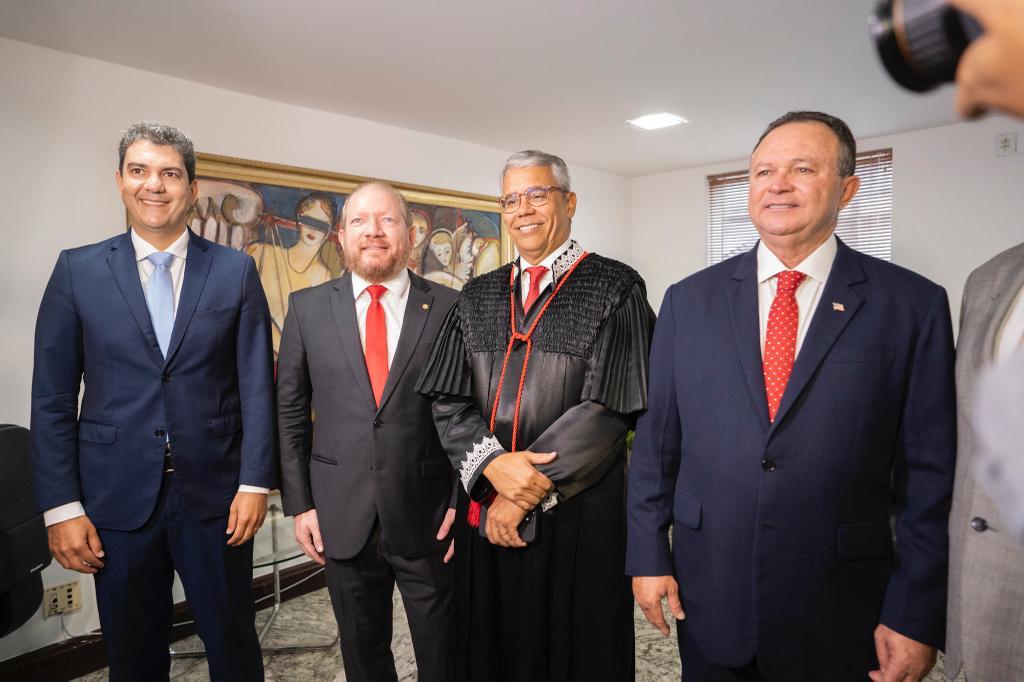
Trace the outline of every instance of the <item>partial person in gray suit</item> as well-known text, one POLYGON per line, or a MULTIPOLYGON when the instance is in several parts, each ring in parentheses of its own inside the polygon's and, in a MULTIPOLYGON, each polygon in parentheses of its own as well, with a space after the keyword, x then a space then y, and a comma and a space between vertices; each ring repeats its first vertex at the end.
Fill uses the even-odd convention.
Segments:
MULTIPOLYGON (((996 256, 971 274, 965 287, 957 349, 956 371, 958 402, 958 460, 950 523, 950 576, 945 671, 950 680, 962 670, 968 682, 999 682, 1024 680, 1024 551, 991 495, 1006 489, 1020 490, 1024 482, 1015 476, 1024 457, 1019 391, 1004 391, 1008 371, 1021 374, 1024 333, 1024 243, 996 256), (1018 459, 1003 462, 1000 476, 991 466, 979 467, 979 461, 996 455, 1018 459), (994 400, 1002 402, 1000 411, 991 410, 979 421, 978 407, 994 400), (979 373, 994 372, 1003 373, 1003 381, 978 383, 979 373), (1020 448, 1005 447, 1014 437, 1020 448), (1017 400, 1016 408, 1006 402, 1017 400)), ((993 109, 1024 118, 1024 0, 952 0, 952 4, 979 20, 985 31, 963 54, 957 68, 957 107, 962 115, 973 117, 993 109)))
POLYGON ((973 421, 978 373, 993 363, 1006 363, 1020 347, 1024 330, 1024 243, 997 255, 970 275, 965 286, 957 348, 956 369, 958 408, 958 458, 950 525, 950 577, 945 668, 951 680, 963 666, 968 682, 1024 680, 1024 549, 1002 523, 995 504, 976 478, 976 460, 981 455, 973 421))
POLYGON ((296 539, 307 555, 326 567, 327 584, 339 627, 343 660, 348 681, 397 680, 392 645, 392 594, 396 581, 404 601, 421 682, 448 680, 453 578, 451 529, 455 516, 455 474, 439 441, 432 417, 430 400, 413 389, 440 326, 457 297, 457 292, 409 273, 406 267, 411 246, 409 209, 400 193, 389 185, 373 181, 357 187, 343 205, 340 232, 348 273, 336 280, 292 294, 280 344, 277 380, 284 513, 295 516, 296 539))

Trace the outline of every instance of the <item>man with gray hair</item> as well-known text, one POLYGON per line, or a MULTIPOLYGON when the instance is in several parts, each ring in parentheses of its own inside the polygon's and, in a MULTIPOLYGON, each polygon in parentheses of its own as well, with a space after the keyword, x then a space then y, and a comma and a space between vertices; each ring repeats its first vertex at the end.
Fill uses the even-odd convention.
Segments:
POLYGON ((254 261, 247 255, 203 239, 186 228, 186 216, 196 197, 195 160, 191 141, 177 129, 153 123, 132 125, 121 140, 116 178, 131 229, 102 242, 61 252, 41 302, 37 321, 32 396, 32 452, 37 506, 43 511, 52 553, 64 568, 95 576, 98 608, 112 681, 168 679, 169 665, 168 639, 173 615, 171 588, 174 571, 180 576, 198 632, 205 646, 212 680, 262 680, 263 670, 251 592, 253 537, 265 518, 268 490, 277 485, 277 471, 270 317, 254 261), (85 391, 80 408, 78 396, 83 379, 85 391))
POLYGON ((462 680, 624 680, 633 678, 633 633, 628 583, 623 573, 625 536, 624 510, 625 440, 636 415, 646 407, 648 348, 654 320, 642 278, 625 264, 587 252, 569 234, 577 202, 564 161, 540 151, 524 151, 509 157, 502 174, 502 195, 498 200, 504 224, 520 255, 513 263, 468 281, 441 331, 416 388, 436 398, 433 415, 442 441, 470 499, 468 537, 457 543, 456 674, 462 680))

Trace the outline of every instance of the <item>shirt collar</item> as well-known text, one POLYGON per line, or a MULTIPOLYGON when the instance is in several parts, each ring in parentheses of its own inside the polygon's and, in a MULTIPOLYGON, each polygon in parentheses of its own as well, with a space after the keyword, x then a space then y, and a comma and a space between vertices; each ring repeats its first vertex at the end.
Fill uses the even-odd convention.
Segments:
MULTIPOLYGON (((827 240, 801 262, 792 269, 804 273, 808 278, 824 283, 827 279, 831 270, 838 248, 834 232, 827 240)), ((756 252, 757 262, 757 274, 758 282, 762 283, 776 276, 781 272, 789 270, 769 248, 761 241, 756 252)))
MULTIPOLYGON (((150 255, 159 251, 159 250, 143 238, 132 228, 130 233, 136 257, 137 262, 145 259, 150 255)), ((187 256, 189 237, 189 230, 187 229, 163 252, 170 253, 177 258, 185 260, 187 256)))
MULTIPOLYGON (((407 269, 403 268, 398 275, 393 278, 379 283, 387 288, 389 293, 393 293, 400 298, 404 296, 406 291, 410 284, 410 277, 407 269)), ((351 275, 354 299, 358 299, 365 291, 367 287, 374 283, 368 281, 353 271, 351 275)))
MULTIPOLYGON (((545 267, 552 271, 552 278, 556 281, 572 266, 582 253, 582 249, 574 239, 570 238, 545 257, 537 266, 545 267)), ((515 260, 515 265, 517 273, 522 266, 531 267, 520 257, 515 260)))

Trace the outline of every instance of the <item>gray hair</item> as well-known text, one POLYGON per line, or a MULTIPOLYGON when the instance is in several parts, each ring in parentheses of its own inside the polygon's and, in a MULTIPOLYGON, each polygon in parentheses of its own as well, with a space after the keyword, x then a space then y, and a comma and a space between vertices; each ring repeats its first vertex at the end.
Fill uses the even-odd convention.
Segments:
POLYGON ((410 207, 401 192, 387 182, 376 180, 370 180, 359 184, 351 191, 342 206, 341 213, 341 228, 347 227, 347 214, 348 202, 359 192, 371 186, 375 186, 391 194, 396 199, 399 204, 405 227, 411 226, 412 220, 410 207))
POLYGON ((173 127, 150 121, 143 121, 132 125, 124 132, 119 144, 119 159, 118 170, 123 172, 124 160, 128 147, 137 141, 144 140, 156 145, 171 147, 181 155, 190 184, 195 178, 195 154, 192 141, 181 131, 173 127))
POLYGON ((525 150, 513 154, 506 161, 501 173, 500 182, 503 186, 505 175, 509 169, 535 167, 550 167, 555 180, 558 186, 567 191, 571 191, 571 184, 569 171, 565 163, 560 157, 537 150, 525 150))

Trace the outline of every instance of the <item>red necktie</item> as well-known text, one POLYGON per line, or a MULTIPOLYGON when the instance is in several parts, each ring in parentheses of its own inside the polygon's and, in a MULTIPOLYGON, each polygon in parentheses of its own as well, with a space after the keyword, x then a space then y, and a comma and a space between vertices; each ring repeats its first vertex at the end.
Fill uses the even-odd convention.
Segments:
POLYGON ((767 325, 765 346, 763 356, 763 370, 770 421, 774 420, 794 364, 799 314, 795 291, 807 275, 797 271, 783 271, 778 274, 776 294, 770 309, 767 325))
POLYGON ((523 307, 524 313, 527 313, 540 295, 540 283, 545 274, 548 272, 548 268, 543 266, 525 267, 525 272, 529 273, 530 277, 529 287, 526 299, 523 307))
POLYGON ((380 284, 367 286, 366 290, 371 297, 371 301, 366 314, 365 333, 365 360, 376 404, 379 406, 388 374, 388 361, 387 330, 385 314, 380 299, 387 291, 386 287, 380 284))

